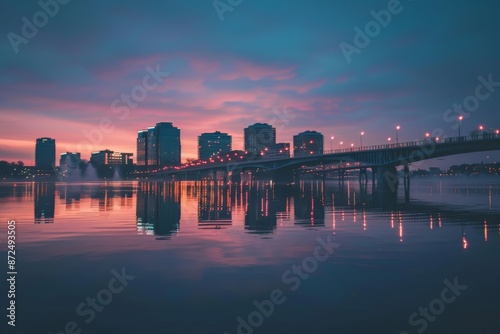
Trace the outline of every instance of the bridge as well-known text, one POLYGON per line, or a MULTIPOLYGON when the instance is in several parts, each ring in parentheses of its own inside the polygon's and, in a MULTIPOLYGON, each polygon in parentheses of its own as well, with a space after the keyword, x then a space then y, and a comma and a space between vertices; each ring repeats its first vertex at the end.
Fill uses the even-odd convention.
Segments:
POLYGON ((327 151, 322 154, 315 154, 296 156, 288 158, 278 157, 266 157, 248 158, 237 153, 208 161, 200 161, 173 167, 168 167, 150 172, 148 176, 153 177, 179 179, 199 179, 201 175, 214 174, 218 171, 223 172, 234 181, 238 180, 241 173, 247 171, 264 171, 270 173, 277 182, 291 183, 302 169, 315 166, 316 172, 323 173, 338 171, 339 180, 343 180, 345 169, 360 169, 360 181, 367 182, 366 168, 372 169, 373 182, 383 191, 396 192, 399 181, 396 166, 404 166, 404 174, 405 190, 409 190, 409 165, 415 162, 447 156, 476 152, 500 150, 500 133, 485 133, 474 136, 451 137, 443 139, 435 138, 427 138, 422 141, 417 141, 380 145, 357 147, 327 151))

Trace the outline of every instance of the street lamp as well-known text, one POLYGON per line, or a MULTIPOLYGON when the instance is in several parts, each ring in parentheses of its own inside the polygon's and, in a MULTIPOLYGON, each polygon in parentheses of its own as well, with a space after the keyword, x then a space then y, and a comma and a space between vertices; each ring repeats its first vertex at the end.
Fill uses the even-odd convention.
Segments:
POLYGON ((343 141, 340 141, 339 146, 339 150, 343 144, 343 141))
POLYGON ((484 140, 484 134, 483 129, 484 131, 484 126, 483 125, 479 125, 479 131, 481 131, 481 134, 484 140))
POLYGON ((398 133, 400 129, 400 127, 398 124, 396 127, 396 142, 398 145, 399 140, 398 142, 398 133))
POLYGON ((331 136, 331 151, 333 151, 333 144, 334 136, 331 136))
POLYGON ((364 134, 364 132, 361 132, 360 135, 361 148, 363 148, 363 143, 362 139, 364 134))
POLYGON ((461 123, 463 119, 463 117, 461 114, 458 118, 459 121, 458 126, 458 132, 460 138, 461 136, 461 123))
POLYGON ((390 137, 387 138, 388 142, 389 142, 393 139, 390 137))

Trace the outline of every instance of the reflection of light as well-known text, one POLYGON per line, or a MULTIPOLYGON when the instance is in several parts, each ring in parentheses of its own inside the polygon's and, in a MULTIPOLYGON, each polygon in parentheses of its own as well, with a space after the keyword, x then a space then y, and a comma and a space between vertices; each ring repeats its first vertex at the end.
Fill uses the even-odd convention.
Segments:
POLYGON ((366 231, 367 229, 366 213, 367 212, 363 211, 363 230, 366 231))
POLYGON ((394 214, 395 213, 391 212, 391 228, 394 229, 394 214))
POLYGON ((400 242, 404 241, 403 240, 403 227, 402 222, 400 222, 399 227, 399 232, 400 242))
POLYGON ((484 235, 485 241, 488 241, 488 235, 487 222, 488 221, 484 220, 484 235))
POLYGON ((431 214, 430 217, 430 229, 433 230, 433 218, 431 214))
POLYGON ((465 236, 465 232, 463 235, 462 241, 463 245, 463 249, 467 249, 468 247, 468 242, 465 236))
POLYGON ((440 229, 442 226, 442 222, 441 217, 439 212, 438 217, 438 225, 440 229))

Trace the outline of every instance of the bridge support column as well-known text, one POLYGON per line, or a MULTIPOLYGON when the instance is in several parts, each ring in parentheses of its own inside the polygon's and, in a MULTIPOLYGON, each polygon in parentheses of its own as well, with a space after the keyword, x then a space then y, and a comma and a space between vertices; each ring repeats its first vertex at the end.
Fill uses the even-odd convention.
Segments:
POLYGON ((405 197, 405 201, 408 202, 409 202, 410 184, 410 178, 409 167, 407 163, 404 166, 404 183, 405 197))
POLYGON ((339 169, 338 172, 338 179, 339 185, 343 185, 345 180, 345 170, 341 169, 339 169))
POLYGON ((399 178, 397 172, 396 166, 392 165, 388 165, 377 168, 377 193, 380 205, 391 205, 396 203, 397 199, 397 193, 399 182, 399 178))
POLYGON ((240 170, 233 170, 231 174, 230 181, 232 183, 240 183, 241 181, 241 174, 240 170))
POLYGON ((359 179, 360 187, 366 187, 366 186, 368 182, 367 172, 366 168, 361 168, 359 171, 359 179))

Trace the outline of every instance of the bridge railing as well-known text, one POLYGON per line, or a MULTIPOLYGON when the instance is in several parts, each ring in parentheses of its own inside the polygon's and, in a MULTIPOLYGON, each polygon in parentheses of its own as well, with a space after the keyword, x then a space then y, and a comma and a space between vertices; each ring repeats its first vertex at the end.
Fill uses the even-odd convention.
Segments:
MULTIPOLYGON (((485 141, 500 138, 500 133, 485 133, 487 132, 473 136, 469 136, 451 137, 443 139, 435 138, 427 138, 423 140, 419 141, 415 141, 399 143, 384 144, 380 145, 375 145, 359 147, 353 147, 342 149, 324 151, 323 154, 350 153, 350 152, 367 151, 386 149, 404 148, 411 147, 417 147, 426 145, 431 144, 435 144, 437 145, 451 143, 471 142, 478 141, 485 141)), ((310 154, 313 155, 322 155, 320 154, 310 154)), ((305 154, 300 156, 309 156, 305 154)))

